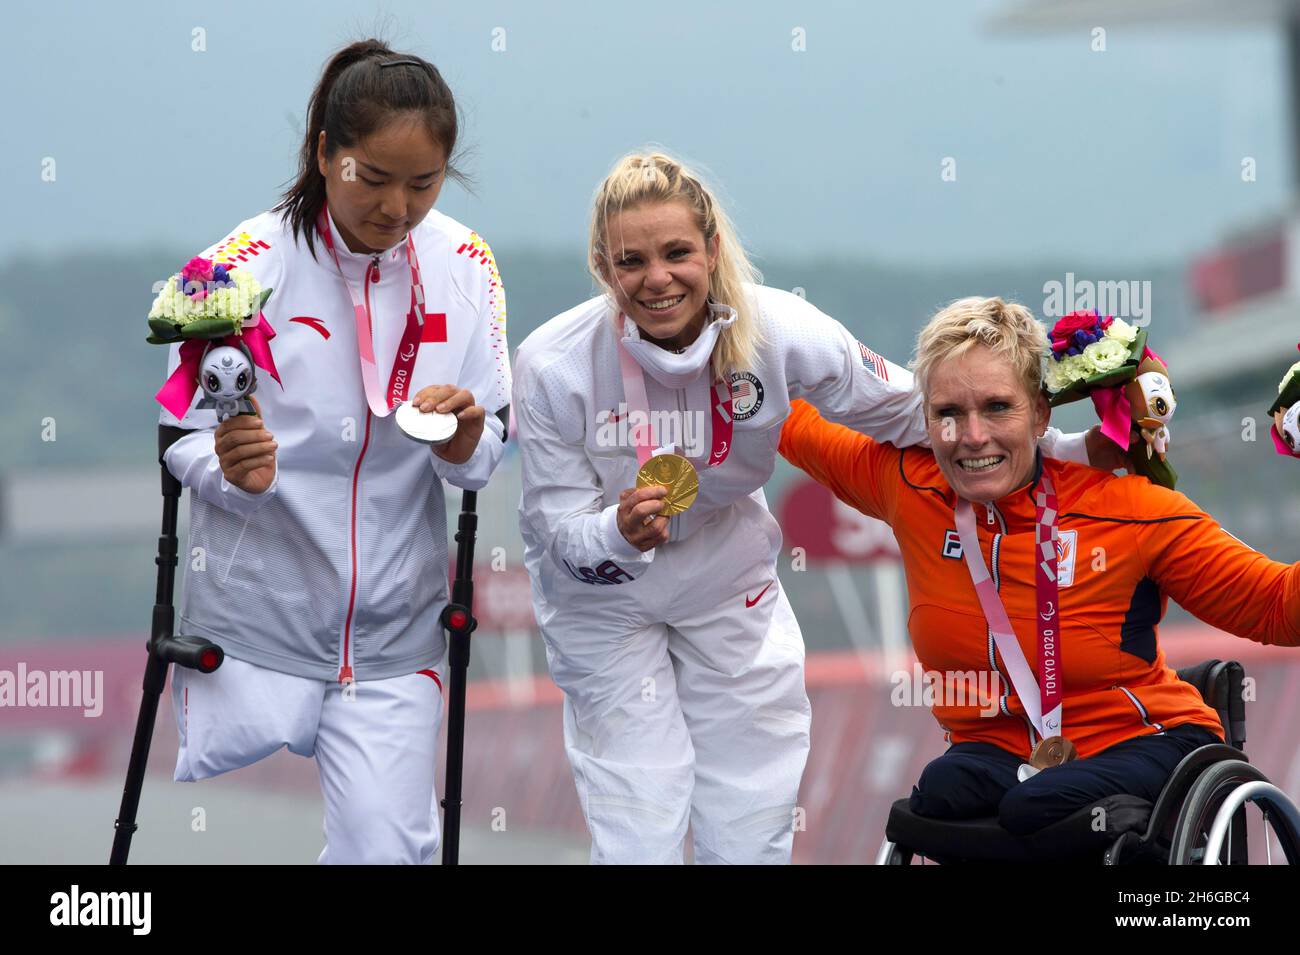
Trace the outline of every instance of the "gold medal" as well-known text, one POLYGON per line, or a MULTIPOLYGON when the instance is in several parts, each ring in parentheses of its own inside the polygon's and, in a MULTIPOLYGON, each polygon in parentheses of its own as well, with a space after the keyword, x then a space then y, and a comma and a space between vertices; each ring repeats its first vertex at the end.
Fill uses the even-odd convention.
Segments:
POLYGON ((1063 736, 1051 736, 1043 739, 1035 746, 1030 755, 1029 764, 1039 770, 1063 764, 1077 758, 1077 751, 1073 743, 1063 736))
POLYGON ((658 516, 674 516, 687 510, 695 500, 698 492, 698 475, 694 466, 685 458, 676 454, 659 454, 650 458, 638 471, 636 482, 638 488, 659 485, 668 487, 668 494, 663 500, 663 507, 658 516))

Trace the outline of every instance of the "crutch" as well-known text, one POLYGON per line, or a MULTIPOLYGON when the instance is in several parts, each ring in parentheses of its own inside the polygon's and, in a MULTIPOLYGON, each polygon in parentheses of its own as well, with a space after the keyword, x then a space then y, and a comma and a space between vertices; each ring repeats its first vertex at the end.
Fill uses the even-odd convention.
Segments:
POLYGON ((475 491, 465 490, 462 494, 462 504, 455 540, 457 544, 456 572, 452 585, 451 600, 442 612, 441 624, 449 633, 449 673, 448 724, 446 776, 443 800, 443 865, 458 865, 463 764, 465 701, 470 650, 470 636, 478 624, 472 613, 473 595, 472 577, 477 520, 475 491))
POLYGON ((160 424, 158 430, 159 459, 163 499, 163 516, 157 556, 157 585, 143 686, 143 691, 122 801, 116 821, 110 865, 126 865, 133 835, 137 828, 136 816, 160 698, 165 685, 168 665, 172 663, 207 673, 219 668, 224 657, 222 649, 203 637, 173 634, 174 620, 173 594, 178 545, 176 531, 178 503, 183 487, 162 461, 169 446, 189 431, 185 429, 160 424))

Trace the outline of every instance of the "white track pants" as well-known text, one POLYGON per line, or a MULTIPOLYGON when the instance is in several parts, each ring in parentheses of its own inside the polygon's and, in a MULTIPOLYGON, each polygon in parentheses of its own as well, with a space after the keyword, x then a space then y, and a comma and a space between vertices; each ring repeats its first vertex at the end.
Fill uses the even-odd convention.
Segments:
POLYGON ((426 671, 384 680, 357 682, 347 694, 338 682, 297 677, 228 657, 212 674, 172 667, 172 697, 180 741, 175 781, 195 781, 247 766, 285 747, 299 755, 317 757, 325 808, 324 825, 325 845, 318 863, 434 863, 440 835, 435 779, 436 747, 442 712, 440 684, 426 671))
POLYGON ((592 836, 592 863, 681 863, 688 823, 692 826, 697 863, 784 863, 790 861, 798 790, 809 748, 810 709, 804 683, 804 646, 798 626, 775 572, 781 536, 773 517, 757 500, 745 498, 687 540, 660 546, 650 567, 635 582, 595 587, 543 571, 544 584, 557 599, 540 601, 539 613, 553 679, 565 693, 564 734, 580 802, 592 836))

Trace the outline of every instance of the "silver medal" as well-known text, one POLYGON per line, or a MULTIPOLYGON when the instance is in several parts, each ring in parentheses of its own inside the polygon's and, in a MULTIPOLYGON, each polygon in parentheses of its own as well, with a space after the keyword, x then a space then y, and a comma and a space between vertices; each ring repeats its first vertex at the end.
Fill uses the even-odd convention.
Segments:
POLYGON ((431 445, 441 445, 450 441, 455 434, 458 426, 458 419, 454 414, 434 412, 424 413, 409 400, 397 407, 394 416, 398 428, 408 437, 415 441, 431 445))

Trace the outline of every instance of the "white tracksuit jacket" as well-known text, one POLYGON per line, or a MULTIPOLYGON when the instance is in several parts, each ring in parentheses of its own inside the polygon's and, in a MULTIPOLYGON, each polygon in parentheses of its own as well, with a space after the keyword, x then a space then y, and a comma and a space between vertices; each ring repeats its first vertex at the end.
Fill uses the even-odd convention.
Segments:
MULTIPOLYGON (((622 333, 606 297, 596 297, 552 319, 526 339, 516 352, 514 405, 524 466, 521 523, 529 572, 543 584, 539 620, 554 592, 547 584, 558 575, 592 585, 589 590, 617 592, 617 585, 638 577, 655 557, 655 549, 642 553, 624 539, 615 524, 619 492, 635 485, 637 461, 633 448, 601 446, 598 425, 625 400, 617 344, 622 333)), ((781 431, 793 397, 809 399, 826 418, 897 445, 928 444, 921 400, 909 371, 868 351, 840 324, 797 295, 765 286, 748 286, 757 300, 757 319, 764 338, 753 369, 731 376, 736 405, 731 449, 722 466, 699 468, 699 495, 688 511, 670 519, 670 541, 683 541, 741 497, 757 496, 773 472, 781 431)), ((1050 428, 1041 445, 1047 455, 1087 463, 1082 435, 1065 436, 1050 428)), ((687 390, 666 388, 646 372, 647 401, 653 410, 687 408, 687 390)), ((581 593, 566 585, 565 593, 581 593)))
MULTIPOLYGON (((504 293, 490 248, 468 228, 434 210, 412 231, 425 291, 427 313, 445 312, 447 341, 420 344, 408 395, 434 383, 466 387, 487 413, 483 437, 468 462, 453 466, 398 431, 392 415, 377 419, 369 410, 363 390, 352 301, 332 257, 318 235, 315 258, 277 213, 267 212, 243 222, 202 256, 247 269, 273 293, 263 311, 276 333, 270 345, 283 387, 259 368, 256 394, 266 427, 278 442, 276 479, 266 493, 251 495, 225 481, 214 448, 215 412, 191 408, 179 426, 198 430, 175 443, 165 455, 165 465, 191 492, 190 535, 178 631, 208 636, 235 659, 298 676, 335 681, 347 665, 357 681, 388 679, 438 665, 446 648, 439 615, 448 598, 448 560, 442 480, 464 489, 481 489, 503 455, 503 427, 495 413, 511 400, 504 293)), ((404 241, 377 256, 350 252, 329 219, 343 272, 371 306, 379 381, 386 388, 410 304, 410 275, 404 241), (373 260, 379 265, 378 282, 367 275, 373 260)), ((179 364, 179 346, 172 346, 168 374, 179 364)), ((175 425, 177 420, 163 409, 160 422, 175 425)))

